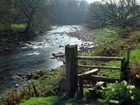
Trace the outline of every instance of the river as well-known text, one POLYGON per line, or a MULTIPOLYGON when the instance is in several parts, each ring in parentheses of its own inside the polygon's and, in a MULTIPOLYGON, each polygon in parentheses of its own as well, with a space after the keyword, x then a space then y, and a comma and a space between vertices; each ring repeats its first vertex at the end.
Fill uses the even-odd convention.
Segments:
POLYGON ((68 44, 72 45, 77 44, 80 46, 85 43, 89 43, 91 42, 86 42, 79 39, 78 38, 69 36, 70 31, 71 32, 74 32, 81 29, 81 26, 53 26, 51 31, 44 33, 33 39, 33 41, 29 41, 25 43, 21 43, 21 45, 22 47, 13 53, 5 56, 1 56, 0 59, 0 94, 4 92, 5 90, 10 89, 14 86, 13 83, 20 83, 23 81, 17 78, 16 79, 16 74, 20 73, 21 74, 26 74, 40 70, 49 70, 54 69, 63 65, 63 62, 56 59, 51 59, 52 57, 52 53, 64 52, 64 46, 68 44))

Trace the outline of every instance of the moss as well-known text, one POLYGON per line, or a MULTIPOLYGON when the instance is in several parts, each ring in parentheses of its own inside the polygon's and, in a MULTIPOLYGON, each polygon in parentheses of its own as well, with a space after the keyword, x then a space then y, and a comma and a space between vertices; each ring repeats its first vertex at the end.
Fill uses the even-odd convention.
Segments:
POLYGON ((11 24, 11 29, 15 31, 24 31, 27 25, 25 24, 11 24))

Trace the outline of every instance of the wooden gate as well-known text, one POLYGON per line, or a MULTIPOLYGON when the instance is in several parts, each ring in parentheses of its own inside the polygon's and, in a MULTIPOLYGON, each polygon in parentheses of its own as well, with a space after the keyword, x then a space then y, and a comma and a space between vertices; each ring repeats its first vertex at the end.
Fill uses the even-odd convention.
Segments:
POLYGON ((66 93, 70 95, 72 97, 74 97, 78 90, 79 90, 80 95, 83 96, 83 82, 84 80, 97 81, 104 81, 100 83, 102 84, 104 82, 108 82, 112 83, 118 81, 127 80, 127 71, 129 67, 130 51, 130 49, 128 49, 127 54, 127 58, 121 57, 116 57, 98 56, 78 56, 78 49, 77 45, 69 45, 65 46, 65 63, 66 61, 65 68, 66 78, 65 85, 66 93), (78 60, 86 60, 103 61, 120 61, 121 63, 120 67, 110 67, 106 66, 90 65, 80 65, 78 64, 78 60), (96 75, 99 69, 107 69, 116 70, 120 70, 121 72, 120 78, 116 79, 117 78, 113 78, 101 76, 96 75), (78 67, 90 68, 94 70, 92 70, 81 74, 78 74, 78 67), (78 85, 79 83, 79 87, 78 89, 78 85))

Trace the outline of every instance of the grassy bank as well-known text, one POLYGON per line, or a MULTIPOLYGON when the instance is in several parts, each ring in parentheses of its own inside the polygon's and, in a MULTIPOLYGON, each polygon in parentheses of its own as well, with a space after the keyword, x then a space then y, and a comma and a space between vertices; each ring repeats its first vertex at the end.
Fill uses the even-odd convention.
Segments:
MULTIPOLYGON (((14 105, 18 103, 21 103, 18 105, 71 105, 75 103, 90 103, 92 100, 89 99, 89 93, 87 88, 83 89, 85 90, 84 96, 85 96, 84 100, 80 100, 75 97, 74 99, 64 100, 61 96, 63 95, 64 91, 64 68, 59 68, 56 70, 54 70, 50 72, 46 70, 39 71, 35 73, 34 74, 31 81, 27 83, 27 85, 21 88, 20 92, 14 93, 16 92, 8 92, 6 100, 2 101, 5 105, 14 105)), ((126 52, 128 47, 131 48, 130 67, 130 71, 129 69, 128 74, 130 78, 130 83, 136 86, 136 88, 139 88, 140 80, 140 74, 139 70, 140 64, 139 58, 140 59, 140 31, 130 32, 128 38, 123 39, 120 37, 117 29, 107 27, 109 28, 107 28, 96 30, 98 43, 97 42, 97 47, 92 49, 88 52, 84 53, 80 53, 80 55, 101 56, 113 56, 126 57, 126 52)), ((120 75, 120 71, 108 70, 101 70, 98 75, 101 75, 109 77, 113 77, 118 78, 120 75)), ((85 62, 86 61, 80 61, 80 63, 85 64, 96 64, 113 66, 117 67, 121 64, 118 62, 93 62, 89 61, 85 62)), ((112 88, 116 89, 117 92, 117 88, 115 87, 121 88, 125 87, 123 82, 122 84, 117 84, 111 85, 111 89, 112 88)), ((99 96, 103 98, 103 91, 97 91, 97 96, 99 96)), ((108 92, 106 93, 110 93, 105 97, 111 96, 112 93, 108 92)), ((118 97, 121 97, 120 92, 119 94, 118 92, 118 97)), ((133 90, 134 92, 134 97, 135 95, 135 90, 133 90)), ((82 70, 82 68, 80 72, 84 71, 82 70)), ((130 99, 129 98, 127 97, 129 101, 130 99)), ((129 87, 129 83, 127 86, 129 87)), ((135 100, 135 102, 137 101, 139 100, 135 100)))
POLYGON ((16 40, 17 42, 19 37, 20 38, 21 37, 19 32, 23 32, 25 30, 26 26, 26 24, 14 24, 8 25, 4 24, 0 24, 0 45, 3 46, 1 45, 6 45, 7 43, 11 43, 11 44, 15 42, 16 40))
POLYGON ((57 70, 50 71, 46 70, 42 70, 35 73, 33 75, 32 79, 29 81, 26 82, 28 83, 17 91, 10 91, 6 93, 6 99, 2 99, 1 101, 2 105, 14 105, 18 103, 28 99, 32 97, 41 97, 58 95, 62 95, 63 91, 63 86, 64 88, 63 83, 64 85, 63 81, 64 73, 63 75, 63 70, 62 68, 58 68, 57 70), (62 90, 59 90, 60 89, 62 90))

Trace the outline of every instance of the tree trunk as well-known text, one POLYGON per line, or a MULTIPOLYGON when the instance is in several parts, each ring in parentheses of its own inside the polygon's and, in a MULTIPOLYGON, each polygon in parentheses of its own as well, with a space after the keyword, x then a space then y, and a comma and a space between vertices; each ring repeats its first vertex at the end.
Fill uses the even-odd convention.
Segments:
POLYGON ((31 27, 32 21, 31 17, 27 23, 27 25, 25 29, 24 33, 28 34, 32 32, 31 27))

